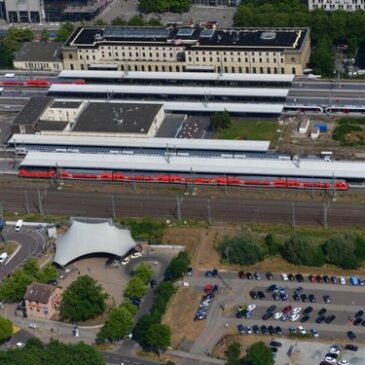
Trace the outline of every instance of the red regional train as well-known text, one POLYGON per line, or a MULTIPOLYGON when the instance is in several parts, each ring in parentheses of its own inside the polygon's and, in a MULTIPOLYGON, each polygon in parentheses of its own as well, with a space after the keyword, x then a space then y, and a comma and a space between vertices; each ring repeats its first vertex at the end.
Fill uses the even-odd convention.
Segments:
POLYGON ((131 173, 120 171, 83 170, 61 169, 57 170, 53 168, 46 169, 27 167, 20 167, 19 172, 19 177, 28 178, 62 179, 67 180, 90 180, 105 181, 128 182, 164 183, 177 184, 211 185, 220 186, 263 187, 280 188, 307 189, 318 189, 323 190, 330 189, 341 190, 343 191, 348 189, 348 184, 345 180, 341 180, 298 178, 293 177, 289 178, 279 177, 225 176, 193 176, 188 174, 172 173, 151 173, 147 172, 141 173, 131 173))
POLYGON ((12 79, 10 80, 0 80, 0 86, 9 87, 17 86, 24 87, 25 87, 48 88, 50 85, 55 84, 74 84, 81 85, 86 84, 85 80, 64 80, 50 81, 46 79, 38 79, 24 80, 26 81, 19 79, 12 79))

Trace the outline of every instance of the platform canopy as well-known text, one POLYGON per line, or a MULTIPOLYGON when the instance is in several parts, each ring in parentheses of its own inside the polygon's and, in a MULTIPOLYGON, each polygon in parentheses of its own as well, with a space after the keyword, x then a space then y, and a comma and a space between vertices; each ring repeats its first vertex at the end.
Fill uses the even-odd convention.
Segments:
POLYGON ((86 255, 100 253, 106 253, 121 257, 125 255, 129 251, 136 246, 136 242, 132 238, 129 230, 116 227, 110 219, 95 219, 73 218, 71 221, 71 225, 67 232, 56 241, 56 253, 53 261, 58 265, 63 266, 80 257, 86 255))

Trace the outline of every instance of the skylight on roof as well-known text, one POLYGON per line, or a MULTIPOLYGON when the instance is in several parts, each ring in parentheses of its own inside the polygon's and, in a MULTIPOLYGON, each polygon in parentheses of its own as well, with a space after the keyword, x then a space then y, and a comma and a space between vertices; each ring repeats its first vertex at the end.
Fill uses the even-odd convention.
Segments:
POLYGON ((194 32, 195 29, 193 28, 180 28, 177 33, 177 36, 191 36, 194 32))
POLYGON ((203 29, 200 33, 200 37, 203 38, 210 38, 214 35, 215 31, 214 29, 203 29))

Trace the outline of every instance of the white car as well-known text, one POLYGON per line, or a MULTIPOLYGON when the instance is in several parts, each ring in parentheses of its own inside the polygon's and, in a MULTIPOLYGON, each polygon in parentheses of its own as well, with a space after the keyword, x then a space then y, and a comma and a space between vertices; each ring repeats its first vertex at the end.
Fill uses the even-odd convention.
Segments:
POLYGON ((307 334, 306 333, 306 331, 303 326, 298 326, 298 332, 303 335, 307 334))
POLYGON ((254 304, 250 304, 249 306, 248 304, 247 310, 249 311, 253 311, 256 307, 256 305, 254 304))
POLYGON ((131 261, 131 257, 129 256, 128 256, 124 258, 121 263, 125 266, 126 265, 131 261))
POLYGON ((20 232, 23 226, 23 222, 24 223, 22 219, 21 219, 17 220, 17 221, 15 225, 15 230, 16 232, 20 232))
POLYGON ((253 331, 251 327, 249 326, 247 326, 246 329, 246 333, 248 334, 252 334, 253 331))
POLYGON ((349 361, 347 360, 340 360, 338 364, 339 365, 351 365, 349 361))
POLYGON ((276 320, 280 319, 283 315, 283 313, 281 312, 276 312, 274 316, 274 317, 276 320))
POLYGON ((329 353, 339 355, 340 351, 337 347, 331 346, 329 350, 329 353))
POLYGON ((286 273, 282 273, 281 276, 282 280, 284 281, 288 281, 288 277, 286 273))
POLYGON ((324 360, 325 361, 331 364, 336 364, 337 360, 329 356, 326 356, 324 360))
POLYGON ((319 333, 318 333, 317 329, 313 328, 312 327, 311 332, 313 336, 313 337, 318 338, 319 337, 319 333))
POLYGON ((345 285, 346 283, 346 279, 344 277, 340 277, 340 283, 341 285, 345 285))
POLYGON ((301 312, 302 308, 300 307, 296 307, 292 310, 292 314, 299 314, 301 312))
POLYGON ((131 260, 132 259, 138 258, 142 256, 142 253, 140 252, 136 252, 130 255, 131 260))
POLYGON ((0 264, 3 264, 6 260, 8 258, 8 254, 4 252, 5 253, 1 253, 0 256, 0 264))
POLYGON ((297 321, 300 317, 300 315, 298 314, 292 314, 290 317, 290 321, 295 322, 293 321, 297 321))

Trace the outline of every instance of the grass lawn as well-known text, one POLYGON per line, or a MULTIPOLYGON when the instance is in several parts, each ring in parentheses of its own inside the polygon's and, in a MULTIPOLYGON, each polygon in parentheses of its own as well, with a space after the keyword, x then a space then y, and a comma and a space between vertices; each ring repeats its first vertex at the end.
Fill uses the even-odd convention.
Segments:
POLYGON ((215 138, 220 139, 230 139, 253 140, 270 140, 273 147, 278 142, 279 134, 277 131, 279 126, 276 120, 251 120, 233 119, 230 127, 226 129, 218 131, 215 135, 215 138))

